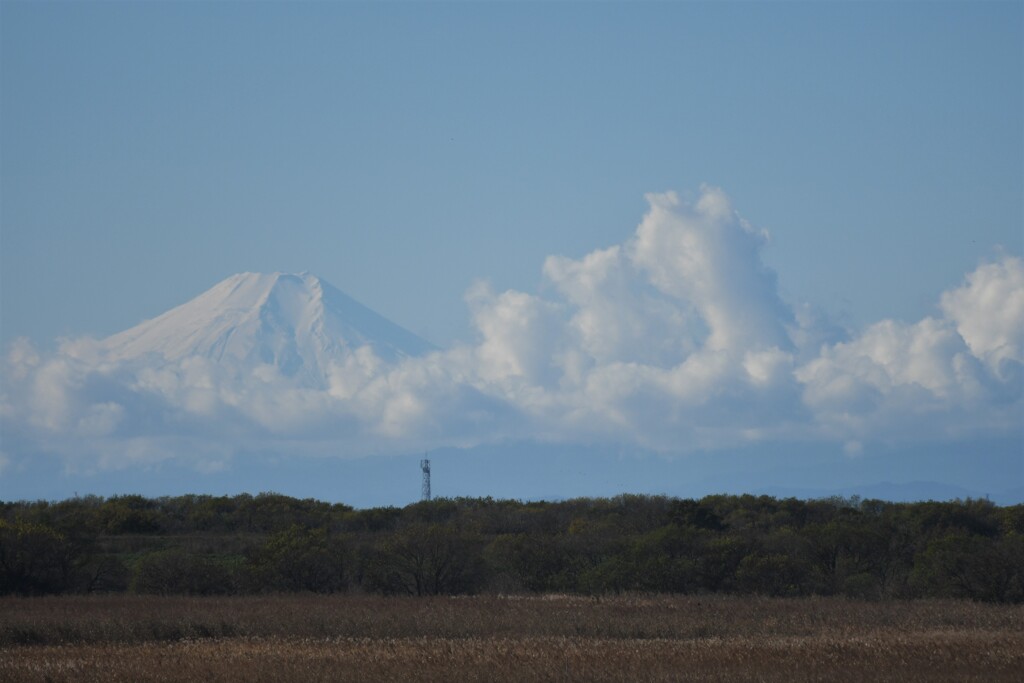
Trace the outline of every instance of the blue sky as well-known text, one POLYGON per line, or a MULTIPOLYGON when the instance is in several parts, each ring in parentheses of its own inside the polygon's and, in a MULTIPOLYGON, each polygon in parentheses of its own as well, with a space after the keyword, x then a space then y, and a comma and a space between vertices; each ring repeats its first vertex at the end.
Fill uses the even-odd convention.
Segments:
POLYGON ((1024 9, 1020 3, 29 3, 4 1, 0 9, 0 337, 4 349, 25 336, 41 351, 53 351, 58 337, 107 336, 180 304, 237 271, 312 271, 386 316, 443 347, 485 338, 466 296, 485 280, 496 297, 507 290, 550 297, 561 290, 544 269, 550 255, 575 259, 629 241, 651 207, 644 195, 676 191, 684 204, 700 202, 703 183, 723 190, 735 211, 770 238, 756 248, 787 306, 811 305, 854 338, 881 320, 912 324, 940 312, 940 298, 985 264, 1003 263, 1024 253, 1024 9))
POLYGON ((1019 3, 757 3, 560 4, 155 3, 4 3, 2 29, 3 338, 114 333, 187 299, 236 271, 310 270, 440 345, 467 336, 463 291, 478 277, 499 287, 535 288, 547 254, 577 255, 621 241, 640 221, 646 192, 693 191, 704 181, 726 189, 742 214, 774 236, 766 255, 787 291, 862 324, 888 316, 914 320, 998 245, 1020 254, 1022 217, 1022 10, 1019 3))

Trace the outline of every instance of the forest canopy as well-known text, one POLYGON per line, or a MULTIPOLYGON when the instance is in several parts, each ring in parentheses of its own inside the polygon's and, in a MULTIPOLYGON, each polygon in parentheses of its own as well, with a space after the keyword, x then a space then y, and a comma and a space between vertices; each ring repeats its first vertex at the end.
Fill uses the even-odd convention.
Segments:
POLYGON ((806 500, 751 496, 714 495, 698 500, 636 495, 543 502, 473 498, 439 499, 405 506, 357 510, 347 505, 265 493, 227 496, 190 495, 156 498, 128 495, 105 498, 90 496, 58 501, 0 502, 0 594, 28 595, 125 592, 148 594, 247 594, 281 592, 349 592, 420 595, 491 593, 726 593, 780 596, 839 595, 871 599, 956 597, 995 602, 1024 602, 1024 505, 999 507, 986 500, 904 503, 842 498, 806 500))

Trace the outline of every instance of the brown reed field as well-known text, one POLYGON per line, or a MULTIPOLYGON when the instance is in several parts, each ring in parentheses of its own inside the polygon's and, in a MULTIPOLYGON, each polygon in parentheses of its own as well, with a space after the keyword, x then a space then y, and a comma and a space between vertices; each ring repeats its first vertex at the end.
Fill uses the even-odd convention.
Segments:
POLYGON ((406 598, 354 595, 283 595, 252 597, 150 597, 117 595, 88 597, 0 598, 0 681, 687 681, 864 681, 1016 681, 1024 669, 1024 606, 948 601, 867 602, 840 598, 769 598, 724 596, 509 596, 406 598))

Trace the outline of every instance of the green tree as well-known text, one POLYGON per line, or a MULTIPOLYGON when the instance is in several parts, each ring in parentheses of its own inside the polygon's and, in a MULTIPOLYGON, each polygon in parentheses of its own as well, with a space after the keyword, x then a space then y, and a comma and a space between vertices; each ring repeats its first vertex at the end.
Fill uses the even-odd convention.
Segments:
POLYGON ((160 513, 155 502, 138 495, 113 496, 100 506, 99 514, 106 532, 112 534, 152 534, 160 531, 160 513))
POLYGON ((341 540, 330 536, 325 528, 309 529, 294 525, 289 529, 273 534, 253 557, 254 577, 259 589, 275 591, 306 591, 324 593, 344 591, 347 587, 346 572, 346 549, 341 540))
POLYGON ((235 591, 235 582, 228 568, 211 556, 203 554, 192 553, 182 548, 171 548, 148 553, 140 558, 135 567, 131 585, 132 590, 137 593, 166 595, 175 594, 209 595, 230 593, 235 591))
POLYGON ((916 560, 912 578, 914 584, 921 594, 942 597, 964 597, 978 600, 999 602, 1020 601, 1024 598, 1022 575, 1024 564, 1024 537, 1014 534, 1001 539, 993 539, 969 535, 961 531, 954 531, 932 541, 916 560))
POLYGON ((526 533, 503 534, 493 538, 483 551, 483 557, 487 564, 489 573, 500 586, 516 590, 523 589, 533 592, 541 592, 556 589, 556 578, 566 570, 567 560, 566 554, 554 536, 537 532, 526 533))
POLYGON ((74 585, 74 556, 72 547, 64 535, 45 525, 29 522, 0 520, 0 594, 10 594, 39 595, 49 593, 63 593, 74 585))
POLYGON ((772 596, 793 596, 801 594, 803 581, 807 572, 806 568, 798 559, 786 554, 756 552, 743 557, 736 571, 736 585, 740 591, 772 596))
POLYGON ((401 593, 420 596, 427 595, 469 593, 479 589, 483 576, 483 565, 480 555, 479 543, 474 535, 460 532, 451 525, 415 523, 404 527, 387 538, 378 548, 372 559, 372 567, 368 573, 372 586, 389 593, 401 593))

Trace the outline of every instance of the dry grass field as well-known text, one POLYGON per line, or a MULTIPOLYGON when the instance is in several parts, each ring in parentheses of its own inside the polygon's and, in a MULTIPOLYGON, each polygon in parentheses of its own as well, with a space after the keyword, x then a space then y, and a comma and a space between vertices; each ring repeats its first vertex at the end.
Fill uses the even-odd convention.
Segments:
POLYGON ((979 681, 1018 680, 1024 668, 1024 607, 949 601, 867 602, 839 599, 775 599, 725 596, 523 597, 400 598, 304 595, 236 598, 141 597, 133 596, 0 599, 0 681, 663 681, 702 680, 795 681, 806 680, 979 681))

